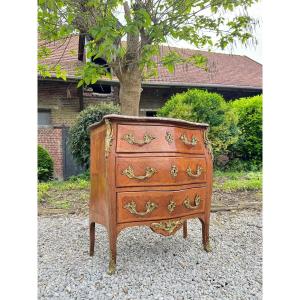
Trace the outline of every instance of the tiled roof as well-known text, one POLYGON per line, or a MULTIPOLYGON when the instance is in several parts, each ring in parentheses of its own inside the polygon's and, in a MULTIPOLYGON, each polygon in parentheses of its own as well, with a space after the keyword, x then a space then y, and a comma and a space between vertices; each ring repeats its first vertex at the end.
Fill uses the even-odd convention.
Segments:
POLYGON ((45 45, 47 48, 51 49, 51 55, 41 62, 49 65, 53 65, 57 64, 61 65, 62 69, 66 70, 69 76, 73 77, 76 73, 76 67, 83 63, 78 60, 78 53, 79 37, 77 34, 66 39, 61 40, 50 43, 43 41, 39 41, 39 46, 45 45))
MULTIPOLYGON (((174 73, 169 73, 168 70, 159 63, 158 66, 158 77, 147 78, 143 83, 158 84, 187 85, 212 85, 244 87, 258 88, 262 88, 262 65, 245 56, 227 54, 180 48, 161 46, 161 54, 163 54, 171 49, 176 51, 183 56, 190 56, 194 54, 201 54, 207 57, 209 71, 205 71, 190 64, 186 64, 176 65, 174 73)), ((78 60, 78 49, 79 37, 75 35, 67 39, 46 45, 52 49, 51 56, 44 60, 46 64, 54 64, 59 63, 68 73, 68 77, 74 77, 76 73, 76 66, 79 66, 82 62, 78 60)), ((43 42, 39 42, 41 45, 43 42)))

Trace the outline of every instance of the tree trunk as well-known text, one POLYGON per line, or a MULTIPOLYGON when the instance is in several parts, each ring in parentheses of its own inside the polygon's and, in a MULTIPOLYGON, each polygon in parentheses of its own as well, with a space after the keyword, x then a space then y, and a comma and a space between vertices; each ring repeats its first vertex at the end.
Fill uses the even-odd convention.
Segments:
POLYGON ((121 106, 121 111, 122 115, 138 116, 139 114, 139 107, 141 92, 142 91, 141 84, 141 75, 139 71, 134 71, 125 75, 125 73, 122 79, 120 81, 120 87, 119 98, 121 106))

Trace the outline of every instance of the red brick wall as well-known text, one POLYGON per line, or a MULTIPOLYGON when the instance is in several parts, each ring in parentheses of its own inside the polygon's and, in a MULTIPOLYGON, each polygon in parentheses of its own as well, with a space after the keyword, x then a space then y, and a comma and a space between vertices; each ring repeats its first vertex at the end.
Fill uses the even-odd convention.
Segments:
POLYGON ((62 135, 62 128, 55 127, 51 128, 44 128, 40 127, 39 129, 38 127, 38 143, 42 146, 48 151, 52 158, 54 162, 54 177, 60 180, 64 179, 63 178, 63 158, 62 135))

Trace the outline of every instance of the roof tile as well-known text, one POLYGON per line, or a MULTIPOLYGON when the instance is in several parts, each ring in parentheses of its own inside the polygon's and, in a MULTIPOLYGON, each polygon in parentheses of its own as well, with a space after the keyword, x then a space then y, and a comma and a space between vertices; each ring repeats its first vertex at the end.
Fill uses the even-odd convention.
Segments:
MULTIPOLYGON (((208 61, 208 71, 205 71, 191 64, 182 64, 176 65, 174 73, 169 73, 167 69, 158 62, 158 77, 147 78, 144 82, 155 83, 191 84, 198 84, 205 85, 205 84, 237 86, 246 86, 260 88, 262 87, 262 65, 245 56, 227 54, 197 50, 179 48, 163 46, 161 48, 161 55, 164 55, 167 51, 174 50, 186 57, 196 54, 200 54, 207 57, 208 61)), ((42 62, 52 65, 59 64, 68 72, 69 77, 75 76, 76 72, 76 67, 82 64, 78 59, 78 49, 79 35, 74 35, 66 39, 46 44, 52 51, 51 55, 42 62)), ((46 42, 40 41, 39 46, 46 42)), ((156 56, 155 60, 158 60, 156 56)))

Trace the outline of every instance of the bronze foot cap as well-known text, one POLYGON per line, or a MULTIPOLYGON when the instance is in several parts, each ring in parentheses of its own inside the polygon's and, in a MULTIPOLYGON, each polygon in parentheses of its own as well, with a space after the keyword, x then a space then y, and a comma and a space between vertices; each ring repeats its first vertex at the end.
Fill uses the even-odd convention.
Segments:
POLYGON ((204 250, 207 252, 211 252, 212 250, 210 243, 208 243, 204 245, 204 250))
POLYGON ((115 274, 116 269, 116 265, 114 261, 110 261, 108 270, 107 274, 108 272, 108 275, 112 275, 115 274))

